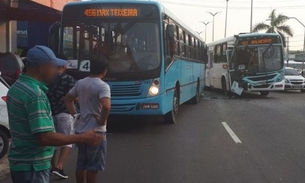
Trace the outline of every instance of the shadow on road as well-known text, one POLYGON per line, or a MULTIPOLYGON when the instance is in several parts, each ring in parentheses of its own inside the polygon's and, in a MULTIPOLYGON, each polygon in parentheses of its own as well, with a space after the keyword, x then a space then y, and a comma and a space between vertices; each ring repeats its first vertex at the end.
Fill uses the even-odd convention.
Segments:
POLYGON ((108 119, 108 124, 107 129, 110 134, 113 133, 134 133, 142 131, 145 129, 149 128, 152 126, 159 125, 163 125, 165 124, 162 117, 160 116, 111 116, 109 120, 108 119))

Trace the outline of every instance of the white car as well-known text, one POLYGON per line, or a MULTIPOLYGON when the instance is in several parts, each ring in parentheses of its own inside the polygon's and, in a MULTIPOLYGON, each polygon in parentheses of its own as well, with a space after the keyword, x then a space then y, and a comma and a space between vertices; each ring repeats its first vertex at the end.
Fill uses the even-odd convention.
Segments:
POLYGON ((305 92, 305 78, 301 75, 293 68, 289 67, 285 67, 285 90, 300 90, 301 92, 305 92))
MULTIPOLYGON (((6 97, 8 90, 9 86, 0 75, 0 159, 7 153, 9 145, 9 140, 10 136, 9 125, 8 115, 6 101, 6 97)), ((1 76, 1 72, 0 74, 1 76)))

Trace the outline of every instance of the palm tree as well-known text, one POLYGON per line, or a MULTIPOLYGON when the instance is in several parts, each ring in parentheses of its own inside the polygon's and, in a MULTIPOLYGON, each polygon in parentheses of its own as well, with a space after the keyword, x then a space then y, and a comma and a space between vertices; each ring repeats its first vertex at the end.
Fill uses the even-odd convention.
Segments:
POLYGON ((254 26, 253 31, 254 32, 258 32, 264 30, 266 30, 267 33, 278 33, 282 38, 284 46, 286 46, 285 35, 287 35, 293 37, 293 32, 290 26, 285 24, 286 21, 289 20, 289 17, 285 15, 276 13, 276 9, 275 9, 270 13, 269 18, 270 24, 266 24, 265 22, 258 23, 254 26))

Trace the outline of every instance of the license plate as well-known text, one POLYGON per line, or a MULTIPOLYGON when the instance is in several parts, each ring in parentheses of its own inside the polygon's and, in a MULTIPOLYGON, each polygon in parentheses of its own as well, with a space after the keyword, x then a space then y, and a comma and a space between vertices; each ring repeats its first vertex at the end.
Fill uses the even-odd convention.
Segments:
POLYGON ((295 85, 291 87, 294 88, 301 89, 302 88, 301 84, 299 87, 299 85, 295 85))

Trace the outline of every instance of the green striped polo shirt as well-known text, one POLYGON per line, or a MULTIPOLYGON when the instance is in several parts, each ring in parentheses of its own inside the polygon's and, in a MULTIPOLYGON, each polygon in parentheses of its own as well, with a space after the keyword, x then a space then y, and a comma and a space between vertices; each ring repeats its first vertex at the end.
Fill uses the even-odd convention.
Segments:
POLYGON ((49 101, 45 93, 47 91, 47 87, 35 79, 25 75, 21 74, 16 82, 10 88, 7 95, 7 105, 9 117, 9 123, 12 140, 9 153, 10 170, 15 171, 38 171, 50 169, 50 161, 54 151, 54 147, 44 146, 39 146, 37 139, 35 134, 43 132, 55 132, 54 128, 49 101))

